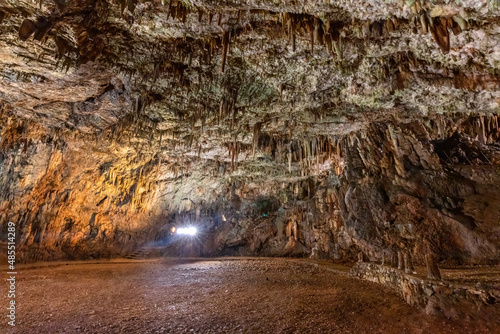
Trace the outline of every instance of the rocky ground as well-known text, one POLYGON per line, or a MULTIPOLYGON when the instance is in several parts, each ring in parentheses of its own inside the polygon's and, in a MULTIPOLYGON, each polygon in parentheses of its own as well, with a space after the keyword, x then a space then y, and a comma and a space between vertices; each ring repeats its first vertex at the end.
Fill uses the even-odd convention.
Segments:
MULTIPOLYGON (((498 333, 499 329, 490 324, 464 320, 452 321, 441 317, 425 315, 422 311, 412 308, 389 290, 377 284, 359 280, 337 272, 324 265, 315 266, 310 262, 288 259, 242 259, 187 260, 172 259, 91 263, 52 264, 48 266, 33 266, 21 270, 18 285, 18 333, 382 333, 386 334, 419 333, 498 333)), ((6 333, 5 323, 1 323, 0 332, 6 333)))

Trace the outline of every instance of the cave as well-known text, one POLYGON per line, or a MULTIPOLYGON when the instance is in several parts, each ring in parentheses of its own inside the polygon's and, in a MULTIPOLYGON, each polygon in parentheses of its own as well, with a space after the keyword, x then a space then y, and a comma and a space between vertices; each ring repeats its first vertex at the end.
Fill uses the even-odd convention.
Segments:
POLYGON ((500 1, 493 0, 0 0, 0 219, 1 333, 500 333, 500 1))

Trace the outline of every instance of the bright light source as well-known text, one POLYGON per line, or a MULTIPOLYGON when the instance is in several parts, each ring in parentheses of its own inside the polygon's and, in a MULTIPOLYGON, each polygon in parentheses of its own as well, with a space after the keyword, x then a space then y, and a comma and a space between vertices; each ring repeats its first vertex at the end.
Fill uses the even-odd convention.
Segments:
POLYGON ((185 235, 189 235, 192 236, 196 235, 197 231, 198 230, 194 227, 185 227, 183 228, 178 228, 177 230, 177 234, 185 235))

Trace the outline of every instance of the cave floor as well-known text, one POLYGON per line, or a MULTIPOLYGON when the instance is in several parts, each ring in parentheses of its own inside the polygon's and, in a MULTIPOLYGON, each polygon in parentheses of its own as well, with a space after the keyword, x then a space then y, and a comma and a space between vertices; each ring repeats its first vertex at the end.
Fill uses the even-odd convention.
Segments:
MULTIPOLYGON (((499 333, 491 324, 471 321, 453 321, 440 317, 426 315, 420 310, 408 306, 395 294, 381 285, 352 278, 342 273, 342 268, 327 267, 324 263, 292 259, 263 259, 259 258, 203 260, 173 259, 136 260, 117 262, 54 264, 25 267, 18 272, 17 293, 17 333, 284 333, 499 333)), ((6 323, 1 322, 0 332, 4 334, 6 323)), ((6 298, 3 293, 0 298, 3 306, 6 298)))

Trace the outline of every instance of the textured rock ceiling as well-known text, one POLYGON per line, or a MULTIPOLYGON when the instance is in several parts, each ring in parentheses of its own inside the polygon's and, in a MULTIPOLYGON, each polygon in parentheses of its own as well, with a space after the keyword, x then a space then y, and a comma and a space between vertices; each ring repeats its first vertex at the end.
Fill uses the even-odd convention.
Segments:
POLYGON ((453 112, 495 112, 498 107, 498 68, 500 64, 499 12, 491 1, 431 2, 409 1, 241 1, 228 2, 208 1, 68 1, 13 1, 2 0, 1 46, 2 100, 18 114, 44 122, 53 128, 76 129, 88 133, 106 130, 117 124, 127 115, 140 119, 157 140, 162 132, 166 137, 174 135, 204 149, 218 147, 221 141, 251 143, 253 126, 258 122, 265 131, 278 135, 291 132, 295 138, 348 133, 366 126, 368 122, 396 117, 404 119, 453 112))
MULTIPOLYGON (((305 187, 312 193, 311 176, 320 177, 321 187, 330 188, 346 181, 343 191, 337 188, 335 214, 342 210, 344 223, 349 220, 342 196, 353 196, 346 186, 359 164, 364 164, 364 175, 383 174, 393 167, 402 178, 411 174, 402 156, 435 172, 440 169, 439 159, 465 161, 463 157, 437 153, 428 141, 449 138, 455 131, 467 133, 468 138, 490 148, 473 154, 479 164, 497 165, 497 114, 500 101, 500 13, 497 1, 485 0, 440 1, 390 0, 261 1, 127 0, 0 0, 0 105, 2 110, 3 210, 11 212, 9 218, 20 222, 28 245, 40 243, 44 233, 60 233, 74 229, 86 237, 67 237, 71 246, 122 228, 113 215, 120 215, 130 229, 142 229, 141 221, 160 221, 140 215, 162 217, 177 210, 195 212, 198 220, 203 202, 212 202, 219 212, 221 199, 254 198, 259 192, 279 197, 283 206, 291 195, 278 195, 280 187, 294 193, 305 187), (244 178, 246 186, 234 182, 244 178)), ((494 236, 486 246, 481 259, 499 256, 494 236)), ((475 151, 470 141, 461 148, 467 152, 475 151)), ((51 248, 62 247, 55 241, 46 241, 51 248)), ((373 246, 359 241, 358 246, 373 250, 373 246)), ((351 231, 348 238, 363 239, 351 231)), ((399 244, 392 236, 388 244, 399 244)), ((149 238, 142 235, 136 242, 149 238)))

